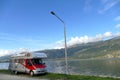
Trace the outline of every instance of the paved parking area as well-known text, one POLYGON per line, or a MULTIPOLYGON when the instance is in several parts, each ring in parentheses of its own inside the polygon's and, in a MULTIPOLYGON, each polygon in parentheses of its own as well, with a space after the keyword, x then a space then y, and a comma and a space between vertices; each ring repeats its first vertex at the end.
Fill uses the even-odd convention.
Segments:
POLYGON ((38 79, 33 77, 32 79, 32 77, 28 77, 21 75, 15 75, 3 74, 0 73, 0 80, 50 80, 48 79, 38 79))

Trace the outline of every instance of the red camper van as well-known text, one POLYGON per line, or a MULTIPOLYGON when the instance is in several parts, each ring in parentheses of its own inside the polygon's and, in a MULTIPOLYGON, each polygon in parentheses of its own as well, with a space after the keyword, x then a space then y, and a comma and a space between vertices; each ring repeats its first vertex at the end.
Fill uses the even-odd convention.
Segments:
POLYGON ((20 53, 15 55, 11 57, 9 65, 9 70, 10 70, 16 74, 19 72, 21 72, 28 73, 32 76, 36 74, 43 74, 47 72, 45 63, 43 63, 43 58, 47 58, 47 55, 44 53, 38 53, 26 52, 22 52, 20 53))

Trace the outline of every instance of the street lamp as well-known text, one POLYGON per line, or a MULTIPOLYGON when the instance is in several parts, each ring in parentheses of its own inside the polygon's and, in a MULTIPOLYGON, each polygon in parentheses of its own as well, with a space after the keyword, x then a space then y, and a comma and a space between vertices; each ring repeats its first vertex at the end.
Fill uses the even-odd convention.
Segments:
POLYGON ((65 59, 66 67, 65 65, 66 69, 66 74, 68 74, 68 68, 67 55, 67 50, 66 37, 66 29, 65 22, 52 11, 51 10, 51 14, 55 16, 63 23, 64 27, 64 37, 65 49, 65 59))

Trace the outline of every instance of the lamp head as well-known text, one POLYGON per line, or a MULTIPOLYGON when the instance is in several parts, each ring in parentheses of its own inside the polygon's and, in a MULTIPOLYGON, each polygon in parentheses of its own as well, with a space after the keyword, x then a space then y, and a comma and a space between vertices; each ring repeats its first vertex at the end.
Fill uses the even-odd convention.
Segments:
POLYGON ((53 15, 55 15, 55 13, 53 11, 49 12, 53 15))

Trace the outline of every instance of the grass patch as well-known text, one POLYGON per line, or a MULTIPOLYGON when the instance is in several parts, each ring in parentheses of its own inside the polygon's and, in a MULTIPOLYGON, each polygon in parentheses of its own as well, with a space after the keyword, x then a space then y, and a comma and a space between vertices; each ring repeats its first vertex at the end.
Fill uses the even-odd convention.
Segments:
POLYGON ((116 78, 104 77, 88 76, 78 75, 72 75, 58 74, 53 73, 49 73, 46 75, 44 76, 48 78, 51 80, 120 80, 120 79, 116 78))
POLYGON ((8 70, 4 69, 0 69, 0 73, 6 74, 10 74, 12 73, 8 70))
MULTIPOLYGON (((48 73, 44 75, 39 75, 33 76, 40 79, 56 80, 120 80, 119 78, 114 78, 106 77, 102 77, 90 76, 76 75, 70 75, 60 74, 52 73, 48 73)), ((0 73, 9 74, 10 74, 12 73, 8 70, 0 70, 0 73)), ((27 75, 22 74, 18 74, 20 75, 28 77, 32 77, 31 76, 26 74, 27 75)))

